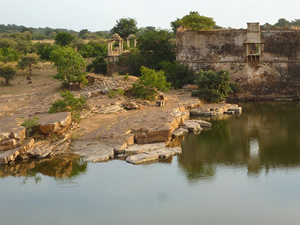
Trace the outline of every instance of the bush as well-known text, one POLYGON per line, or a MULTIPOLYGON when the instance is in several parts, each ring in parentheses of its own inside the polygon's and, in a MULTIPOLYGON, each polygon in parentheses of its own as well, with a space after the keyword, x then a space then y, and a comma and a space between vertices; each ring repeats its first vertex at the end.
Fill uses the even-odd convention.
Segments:
POLYGON ((40 119, 39 117, 33 116, 33 119, 29 119, 29 118, 27 119, 21 118, 25 121, 20 125, 24 127, 25 127, 26 131, 26 136, 32 136, 36 130, 36 126, 38 125, 38 119, 40 119))
POLYGON ((85 107, 86 100, 82 96, 79 98, 75 98, 73 94, 70 92, 66 90, 65 92, 62 91, 60 92, 63 99, 60 99, 51 104, 51 106, 48 112, 50 113, 54 113, 66 111, 71 112, 72 118, 72 120, 79 121, 80 121, 80 113, 85 107))
POLYGON ((163 69, 162 69, 165 73, 167 80, 167 81, 171 83, 173 87, 177 89, 182 88, 183 85, 188 84, 193 84, 194 82, 195 77, 193 72, 190 70, 189 69, 188 65, 184 64, 181 63, 175 60, 172 62, 165 61, 161 63, 163 69))
POLYGON ((219 102, 224 101, 228 94, 232 93, 232 91, 229 85, 230 78, 229 76, 229 72, 227 71, 221 70, 217 72, 213 72, 212 70, 207 71, 203 71, 201 70, 200 72, 196 73, 196 78, 195 82, 198 86, 198 90, 195 91, 191 94, 194 96, 198 96, 199 98, 204 100, 208 102, 219 102))
POLYGON ((106 60, 103 56, 98 56, 97 58, 93 60, 91 64, 87 65, 86 70, 88 72, 93 72, 93 73, 106 75, 107 73, 107 64, 108 64, 106 60))
POLYGON ((110 98, 114 98, 123 96, 125 92, 123 89, 119 88, 118 87, 115 91, 111 89, 109 89, 108 97, 110 98))
POLYGON ((166 78, 163 71, 159 71, 157 73, 155 70, 147 68, 142 66, 140 70, 141 70, 141 75, 142 75, 135 84, 133 84, 131 91, 134 96, 138 98, 150 100, 154 100, 157 94, 158 94, 158 90, 161 91, 167 92, 171 86, 171 84, 166 81, 166 78))

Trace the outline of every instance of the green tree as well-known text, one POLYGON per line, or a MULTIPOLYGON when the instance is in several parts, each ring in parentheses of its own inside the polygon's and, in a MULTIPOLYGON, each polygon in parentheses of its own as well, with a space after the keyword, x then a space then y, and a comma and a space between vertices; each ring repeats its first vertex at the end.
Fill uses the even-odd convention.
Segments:
POLYGON ((5 62, 3 63, 10 62, 14 62, 19 60, 19 53, 15 50, 11 48, 3 47, 4 48, 0 48, 0 61, 5 62))
POLYGON ((104 57, 100 55, 101 56, 99 56, 93 60, 91 64, 87 65, 87 69, 86 67, 87 72, 93 72, 93 73, 106 75, 107 73, 107 64, 108 64, 105 57, 104 57))
POLYGON ((50 43, 41 43, 39 42, 34 45, 34 46, 36 50, 36 52, 39 56, 41 60, 44 60, 49 61, 50 59, 50 55, 51 51, 56 47, 50 43))
POLYGON ((290 22, 287 20, 283 18, 279 18, 281 19, 278 19, 277 23, 274 24, 275 27, 289 27, 290 26, 290 22))
POLYGON ((8 63, 4 64, 0 64, 0 77, 3 77, 4 78, 6 82, 5 85, 9 85, 9 81, 13 79, 17 71, 17 70, 13 64, 11 63, 8 63))
POLYGON ((55 49, 51 51, 50 57, 51 61, 57 69, 57 74, 53 77, 61 81, 64 85, 68 87, 70 83, 74 83, 78 82, 83 83, 87 83, 87 81, 84 76, 85 62, 84 58, 77 52, 69 46, 66 46, 62 47, 58 47, 55 49))
POLYGON ((80 30, 80 31, 78 35, 80 36, 78 37, 82 37, 82 36, 89 33, 88 29, 84 29, 80 30))
POLYGON ((174 88, 182 88, 183 85, 188 84, 193 84, 194 82, 195 77, 193 72, 189 69, 188 65, 181 63, 175 60, 172 62, 166 61, 162 62, 162 70, 164 71, 168 82, 170 82, 174 88))
POLYGON ((193 96, 197 96, 201 99, 202 99, 208 102, 220 102, 225 100, 225 99, 232 91, 229 84, 230 82, 229 72, 224 70, 220 70, 216 72, 211 71, 213 70, 205 71, 201 70, 201 71, 196 73, 196 78, 195 82, 197 86, 198 84, 198 89, 192 93, 193 96))
POLYGON ((120 35, 123 39, 125 39, 131 34, 135 34, 138 30, 137 26, 137 22, 135 19, 131 18, 122 18, 116 21, 116 25, 110 30, 110 34, 112 34, 116 33, 120 35))
POLYGON ((29 54, 28 54, 21 57, 21 61, 19 61, 18 66, 19 68, 24 69, 29 68, 29 74, 31 77, 33 66, 38 64, 39 60, 39 56, 37 54, 33 53, 29 54))
POLYGON ((176 33, 177 28, 182 25, 188 29, 194 30, 195 31, 206 30, 210 30, 217 26, 213 18, 208 17, 200 15, 198 12, 194 11, 190 11, 190 13, 182 18, 183 19, 177 19, 171 23, 172 30, 176 33))
POLYGON ((59 99, 52 103, 51 102, 51 106, 48 112, 51 113, 53 113, 67 111, 71 112, 72 118, 72 119, 76 121, 80 121, 80 113, 85 107, 85 103, 86 101, 84 97, 82 96, 78 98, 75 98, 73 94, 71 92, 67 91, 62 92, 62 90, 60 93, 62 97, 62 99, 59 99))
POLYGON ((127 67, 127 72, 134 75, 140 76, 140 71, 141 65, 155 70, 161 70, 162 68, 161 61, 168 61, 172 62, 176 58, 175 53, 175 44, 174 37, 173 33, 165 30, 148 30, 147 32, 143 32, 143 34, 139 36, 137 40, 138 44, 138 51, 133 51, 130 56, 122 55, 119 59, 119 65, 127 67))
POLYGON ((69 45, 74 39, 74 35, 73 37, 70 33, 66 32, 61 32, 57 34, 55 38, 55 44, 62 46, 64 46, 69 45))
POLYGON ((131 91, 133 95, 141 99, 154 100, 156 95, 157 95, 158 91, 162 91, 167 92, 171 86, 171 84, 166 81, 166 78, 163 71, 156 71, 142 66, 141 69, 141 75, 142 75, 135 84, 133 84, 131 91))

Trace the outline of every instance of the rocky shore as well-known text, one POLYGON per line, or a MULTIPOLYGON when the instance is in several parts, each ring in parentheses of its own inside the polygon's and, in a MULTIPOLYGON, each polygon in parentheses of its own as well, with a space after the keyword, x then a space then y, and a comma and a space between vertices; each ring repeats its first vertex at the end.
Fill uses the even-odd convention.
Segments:
POLYGON ((74 92, 75 95, 84 95, 87 99, 88 109, 81 114, 82 121, 77 124, 71 121, 70 113, 66 112, 51 114, 46 113, 49 108, 44 100, 55 99, 59 97, 56 92, 52 92, 47 89, 41 90, 39 95, 32 94, 24 104, 25 95, 21 98, 14 96, 0 95, 0 164, 9 164, 17 160, 25 160, 29 158, 43 158, 63 154, 78 154, 87 162, 101 162, 116 159, 121 159, 133 164, 147 163, 174 156, 181 153, 182 149, 178 147, 170 147, 169 144, 175 136, 181 136, 188 132, 199 133, 203 128, 212 126, 208 121, 190 119, 190 116, 210 116, 240 114, 242 109, 234 104, 202 104, 197 98, 192 97, 189 90, 176 91, 174 90, 160 96, 159 100, 153 102, 135 99, 128 97, 108 98, 108 90, 114 90, 119 87, 126 91, 137 78, 131 78, 125 81, 123 77, 107 78, 99 76, 93 85, 81 91, 74 92), (36 127, 37 135, 30 137, 25 136, 25 128, 19 125, 25 120, 21 118, 32 118, 34 116, 39 118, 36 127), (17 108, 11 107, 18 103, 21 107, 17 108))

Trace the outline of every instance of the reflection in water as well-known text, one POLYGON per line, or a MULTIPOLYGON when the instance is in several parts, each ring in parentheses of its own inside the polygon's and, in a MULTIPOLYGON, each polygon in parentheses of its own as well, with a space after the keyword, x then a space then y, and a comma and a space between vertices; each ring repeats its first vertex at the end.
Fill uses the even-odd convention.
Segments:
POLYGON ((6 165, 0 165, 0 176, 2 178, 11 176, 18 177, 26 177, 23 181, 25 184, 28 178, 33 178, 35 181, 37 183, 41 181, 41 174, 63 180, 65 182, 69 181, 74 178, 78 177, 78 176, 86 173, 87 167, 87 163, 82 160, 82 158, 76 155, 64 154, 66 155, 62 155, 43 159, 37 160, 20 161, 16 161, 12 164, 6 165))
POLYGON ((259 176, 264 168, 266 173, 271 169, 282 168, 294 168, 300 166, 299 158, 300 144, 299 140, 300 136, 299 103, 291 102, 282 103, 272 102, 263 102, 259 103, 255 103, 242 103, 243 110, 243 114, 239 116, 233 116, 225 120, 210 120, 213 124, 211 131, 203 131, 200 135, 188 134, 182 142, 183 153, 178 158, 179 164, 189 181, 194 182, 200 179, 213 179, 216 175, 216 169, 217 165, 221 164, 233 166, 242 166, 247 168, 249 176, 259 176))

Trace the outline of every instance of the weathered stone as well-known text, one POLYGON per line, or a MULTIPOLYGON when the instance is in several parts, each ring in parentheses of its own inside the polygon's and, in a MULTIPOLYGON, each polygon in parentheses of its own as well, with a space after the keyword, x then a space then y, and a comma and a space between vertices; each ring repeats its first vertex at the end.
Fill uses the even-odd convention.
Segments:
POLYGON ((51 154, 51 153, 55 146, 51 145, 50 142, 51 141, 39 141, 34 144, 33 148, 27 151, 27 155, 31 158, 44 158, 51 154))
POLYGON ((138 109, 139 108, 137 104, 134 102, 129 102, 125 104, 125 109, 130 109, 128 110, 133 109, 138 109))
POLYGON ((194 131, 199 131, 203 129, 202 127, 201 129, 200 123, 196 122, 198 121, 192 120, 186 120, 182 126, 184 128, 188 129, 188 130, 193 132, 194 131))
POLYGON ((83 86, 81 83, 70 83, 69 86, 69 90, 72 91, 78 91, 82 90, 83 86))
POLYGON ((166 144, 163 142, 159 142, 161 143, 146 144, 138 145, 140 144, 135 144, 131 146, 124 150, 126 155, 130 155, 144 152, 149 151, 151 151, 166 147, 166 144))
POLYGON ((56 133, 57 134, 61 134, 65 132, 67 128, 71 123, 71 121, 72 121, 70 112, 59 112, 61 113, 47 114, 37 114, 39 124, 37 126, 38 129, 41 133, 46 134, 56 133))
POLYGON ((203 120, 190 120, 188 121, 193 121, 199 123, 201 127, 210 127, 213 125, 211 123, 203 120))
POLYGON ((21 141, 25 138, 25 127, 19 126, 17 127, 15 127, 11 129, 11 137, 21 141))
POLYGON ((157 142, 165 142, 171 140, 172 136, 173 129, 172 126, 173 125, 167 124, 161 127, 152 129, 145 132, 144 133, 140 133, 135 136, 136 143, 139 144, 143 144, 157 142))
POLYGON ((190 111, 190 115, 193 116, 215 116, 218 114, 214 111, 201 111, 203 110, 199 108, 195 108, 191 110, 190 111))
POLYGON ((181 127, 179 128, 175 130, 174 130, 172 135, 176 137, 184 135, 184 134, 189 132, 188 129, 186 129, 181 127))
POLYGON ((172 148, 163 148, 152 151, 146 152, 144 152, 140 154, 131 155, 126 158, 126 161, 129 163, 136 164, 140 164, 152 162, 157 160, 161 158, 167 158, 173 156, 182 152, 182 149, 179 147, 176 147, 172 148))
POLYGON ((10 150, 6 151, 1 154, 0 155, 0 164, 6 164, 10 163, 10 162, 15 160, 15 158, 19 155, 19 151, 15 149, 10 150))
POLYGON ((110 105, 112 106, 103 107, 95 109, 91 112, 101 114, 106 114, 121 113, 126 112, 126 111, 122 106, 118 105, 110 105))
POLYGON ((103 143, 97 142, 76 142, 76 143, 72 148, 75 154, 78 154, 85 157, 84 160, 90 162, 102 162, 107 161, 114 158, 114 148, 103 143))
POLYGON ((230 111, 234 111, 234 113, 239 114, 243 113, 242 112, 242 107, 231 107, 227 110, 230 111))
POLYGON ((0 142, 0 151, 4 151, 16 148, 18 144, 18 142, 14 139, 10 139, 2 142, 0 142))
POLYGON ((105 88, 101 90, 101 93, 104 94, 108 94, 109 92, 109 88, 105 88))
POLYGON ((4 131, 0 131, 0 141, 4 141, 9 139, 11 134, 11 132, 6 130, 4 131))

